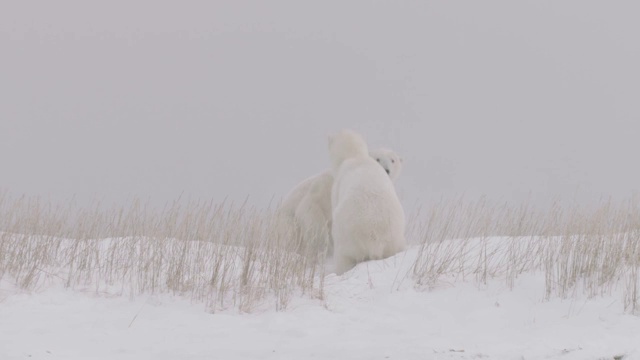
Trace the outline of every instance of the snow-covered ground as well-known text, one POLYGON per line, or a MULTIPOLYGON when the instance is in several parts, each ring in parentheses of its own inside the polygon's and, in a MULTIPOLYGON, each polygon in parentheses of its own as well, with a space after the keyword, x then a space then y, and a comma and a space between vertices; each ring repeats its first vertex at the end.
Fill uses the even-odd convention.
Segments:
POLYGON ((134 299, 89 291, 68 290, 54 286, 30 293, 21 292, 6 278, 0 281, 0 360, 29 359, 129 359, 133 360, 214 359, 570 359, 640 359, 640 317, 624 313, 620 293, 589 299, 578 296, 568 300, 554 298, 545 302, 545 279, 542 273, 530 273, 517 277, 513 291, 500 279, 491 280, 485 285, 475 281, 443 278, 430 290, 419 290, 406 273, 419 250, 413 248, 390 259, 361 264, 342 276, 326 275, 324 300, 295 297, 284 312, 263 308, 247 315, 230 309, 213 314, 206 312, 203 305, 167 295, 139 296, 134 299))

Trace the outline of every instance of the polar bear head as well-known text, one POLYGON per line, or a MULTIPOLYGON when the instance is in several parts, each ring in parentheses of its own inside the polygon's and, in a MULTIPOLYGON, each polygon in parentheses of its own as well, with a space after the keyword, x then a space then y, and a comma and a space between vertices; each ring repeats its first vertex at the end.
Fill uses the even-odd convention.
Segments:
POLYGON ((333 170, 336 171, 346 159, 354 157, 364 157, 368 156, 368 147, 362 136, 351 130, 345 129, 328 137, 328 146, 333 170))
POLYGON ((399 177, 403 164, 403 160, 398 154, 393 151, 389 149, 383 148, 378 149, 369 151, 369 155, 380 164, 385 170, 393 182, 399 177))

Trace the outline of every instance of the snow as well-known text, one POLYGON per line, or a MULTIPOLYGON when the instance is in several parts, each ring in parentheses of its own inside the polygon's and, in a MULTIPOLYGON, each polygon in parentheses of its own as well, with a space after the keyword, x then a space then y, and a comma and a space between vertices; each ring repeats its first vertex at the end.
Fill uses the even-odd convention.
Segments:
POLYGON ((500 279, 492 279, 485 284, 468 278, 444 277, 429 289, 420 288, 406 273, 419 251, 414 247, 389 259, 364 263, 341 276, 325 275, 325 300, 296 296, 284 312, 263 308, 249 314, 230 309, 212 314, 206 311, 204 305, 169 295, 141 296, 130 298, 102 292, 71 290, 53 286, 29 293, 19 291, 6 277, 0 281, 0 360, 27 359, 136 359, 422 359, 615 359, 640 359, 640 317, 624 313, 621 294, 615 291, 609 295, 588 299, 578 294, 570 299, 553 298, 545 300, 545 279, 543 274, 533 272, 518 276, 512 290, 500 279))

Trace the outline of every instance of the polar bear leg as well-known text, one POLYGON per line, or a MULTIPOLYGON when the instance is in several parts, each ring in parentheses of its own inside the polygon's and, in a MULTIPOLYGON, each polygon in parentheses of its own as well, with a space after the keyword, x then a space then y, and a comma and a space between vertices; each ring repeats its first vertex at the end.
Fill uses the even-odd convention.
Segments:
POLYGON ((330 245, 329 227, 330 225, 324 210, 318 204, 313 197, 304 197, 296 210, 295 216, 300 226, 302 234, 301 249, 306 252, 310 253, 324 252, 330 245))

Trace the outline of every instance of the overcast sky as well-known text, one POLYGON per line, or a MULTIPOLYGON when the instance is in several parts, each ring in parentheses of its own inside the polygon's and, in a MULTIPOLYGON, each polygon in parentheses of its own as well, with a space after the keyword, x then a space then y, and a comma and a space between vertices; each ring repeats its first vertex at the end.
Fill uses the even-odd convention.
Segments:
POLYGON ((118 203, 139 195, 159 205, 184 193, 192 198, 250 200, 260 206, 280 197, 301 180, 329 167, 326 135, 347 126, 361 132, 372 147, 392 147, 405 158, 405 168, 397 186, 406 206, 442 196, 486 194, 490 199, 518 202, 530 196, 539 205, 558 195, 591 204, 603 195, 625 199, 640 187, 640 35, 640 4, 636 1, 286 1, 61 1, 8 1, 0 3, 0 188, 12 194, 41 195, 60 202, 74 195, 83 202, 95 198, 118 203))

